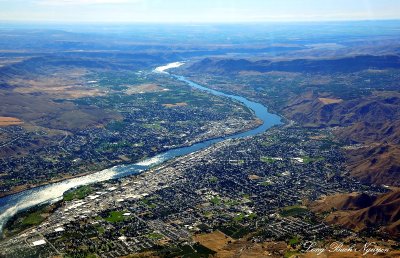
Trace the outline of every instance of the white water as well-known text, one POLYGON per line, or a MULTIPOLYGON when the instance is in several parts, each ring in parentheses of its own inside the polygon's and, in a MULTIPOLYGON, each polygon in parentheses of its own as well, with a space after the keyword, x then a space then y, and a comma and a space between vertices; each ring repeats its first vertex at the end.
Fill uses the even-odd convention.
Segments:
POLYGON ((173 62, 175 63, 166 64, 168 65, 158 67, 154 69, 154 72, 168 74, 166 71, 166 70, 174 68, 177 68, 183 65, 185 63, 183 62, 173 62))

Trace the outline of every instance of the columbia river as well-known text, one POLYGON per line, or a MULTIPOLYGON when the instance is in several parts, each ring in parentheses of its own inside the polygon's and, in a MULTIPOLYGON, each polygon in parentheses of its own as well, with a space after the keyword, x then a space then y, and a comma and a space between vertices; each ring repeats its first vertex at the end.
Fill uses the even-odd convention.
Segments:
POLYGON ((254 102, 240 96, 227 94, 200 85, 189 80, 184 77, 167 73, 166 70, 180 66, 184 63, 177 62, 158 67, 153 71, 167 76, 171 76, 175 79, 186 83, 190 86, 199 90, 218 96, 229 98, 239 102, 254 112, 255 116, 262 121, 262 124, 256 128, 248 131, 201 142, 190 146, 173 149, 155 156, 133 164, 117 166, 87 175, 66 180, 34 188, 1 198, 0 199, 0 232, 8 220, 17 213, 40 204, 53 203, 61 200, 64 192, 70 189, 80 186, 133 175, 141 173, 164 162, 190 153, 195 152, 227 139, 233 139, 256 135, 264 132, 273 126, 281 124, 281 118, 274 114, 269 113, 267 107, 259 103, 254 102))

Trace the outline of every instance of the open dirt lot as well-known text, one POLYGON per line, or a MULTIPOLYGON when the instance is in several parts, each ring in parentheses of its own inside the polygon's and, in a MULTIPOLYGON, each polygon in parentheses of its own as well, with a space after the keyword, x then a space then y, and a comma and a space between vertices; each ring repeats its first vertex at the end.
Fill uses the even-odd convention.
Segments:
POLYGON ((332 104, 337 104, 343 102, 343 100, 341 99, 325 98, 319 98, 319 102, 320 100, 323 104, 327 105, 332 104))
POLYGON ((227 236, 220 231, 219 232, 218 230, 211 233, 198 235, 194 237, 195 241, 197 241, 201 244, 212 250, 217 252, 221 250, 230 242, 234 241, 231 237, 227 236))
POLYGON ((12 117, 0 117, 0 126, 4 126, 17 125, 24 124, 22 123, 24 122, 19 119, 12 117))

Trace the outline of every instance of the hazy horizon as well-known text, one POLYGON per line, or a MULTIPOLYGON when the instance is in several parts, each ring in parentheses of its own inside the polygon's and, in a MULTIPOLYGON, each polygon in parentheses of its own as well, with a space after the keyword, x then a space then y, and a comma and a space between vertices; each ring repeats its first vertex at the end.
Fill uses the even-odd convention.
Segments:
POLYGON ((400 2, 392 0, 361 0, 357 1, 335 0, 288 0, 284 1, 274 0, 267 1, 255 0, 237 0, 233 1, 223 0, 186 1, 180 0, 161 1, 157 0, 38 0, 16 0, 12 1, 0 0, 0 22, 13 22, 22 23, 26 22, 45 23, 107 23, 111 24, 122 23, 178 24, 187 23, 193 24, 200 23, 253 23, 276 22, 312 22, 347 21, 400 20, 400 2))

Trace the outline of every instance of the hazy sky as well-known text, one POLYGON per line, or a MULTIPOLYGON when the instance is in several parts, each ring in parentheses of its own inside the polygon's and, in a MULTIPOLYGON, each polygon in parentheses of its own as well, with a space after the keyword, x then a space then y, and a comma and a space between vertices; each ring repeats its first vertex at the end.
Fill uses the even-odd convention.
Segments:
POLYGON ((354 20, 377 19, 400 19, 400 0, 0 0, 0 21, 41 21, 64 22, 186 22, 247 22, 280 21, 354 20))

